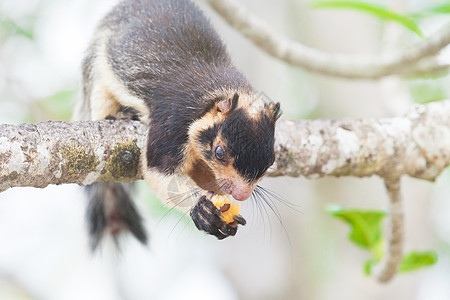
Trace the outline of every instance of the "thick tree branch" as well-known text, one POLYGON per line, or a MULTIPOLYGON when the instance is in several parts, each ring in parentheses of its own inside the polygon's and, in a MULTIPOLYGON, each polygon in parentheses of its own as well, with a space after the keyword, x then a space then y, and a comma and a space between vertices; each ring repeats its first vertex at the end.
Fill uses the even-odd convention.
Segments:
POLYGON ((0 125, 0 131, 2 135, 0 139, 0 191, 17 186, 25 186, 44 187, 50 184, 75 183, 85 185, 98 181, 130 181, 140 179, 138 164, 141 152, 145 144, 147 126, 135 121, 105 121, 61 122, 46 122, 35 124, 9 125, 0 125))
MULTIPOLYGON (((450 165, 450 99, 425 105, 415 105, 403 117, 380 119, 310 120, 292 121, 282 120, 278 122, 276 133, 276 162, 268 171, 268 176, 298 176, 302 175, 312 178, 327 176, 370 176, 375 174, 385 177, 399 177, 404 174, 427 180, 434 180, 444 168, 450 165)), ((142 178, 138 165, 140 155, 145 145, 147 127, 139 122, 122 120, 114 121, 98 121, 70 122, 50 122, 34 124, 10 125, 0 125, 0 191, 16 186, 44 187, 50 184, 75 183, 83 185, 98 181, 130 181, 142 178)))
POLYGON ((275 166, 270 170, 269 175, 306 176, 310 178, 316 178, 328 175, 335 176, 353 176, 362 177, 376 174, 385 177, 398 177, 404 174, 423 179, 433 181, 450 162, 450 99, 425 105, 415 105, 402 117, 379 119, 308 120, 279 122, 277 129, 277 140, 276 145, 277 157, 275 166))
POLYGON ((427 57, 435 55, 450 43, 450 28, 449 23, 438 32, 425 41, 402 51, 376 57, 333 54, 326 53, 306 46, 283 36, 272 29, 261 19, 249 11, 236 0, 207 0, 213 9, 231 25, 267 53, 290 64, 304 68, 308 70, 328 75, 347 78, 375 79, 394 74, 408 76, 428 74, 433 71, 444 72, 449 70, 449 64, 426 60, 427 57))

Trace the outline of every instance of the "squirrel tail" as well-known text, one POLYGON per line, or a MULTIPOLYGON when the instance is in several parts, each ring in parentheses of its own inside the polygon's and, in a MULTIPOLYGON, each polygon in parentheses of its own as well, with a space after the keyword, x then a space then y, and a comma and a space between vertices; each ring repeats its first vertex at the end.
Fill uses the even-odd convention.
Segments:
POLYGON ((85 190, 88 198, 87 219, 90 238, 91 249, 94 251, 100 243, 104 235, 109 233, 114 237, 116 242, 120 232, 128 230, 142 243, 146 244, 148 239, 146 231, 143 224, 143 220, 136 207, 134 202, 130 196, 132 189, 132 184, 128 183, 95 183, 85 187, 85 190))

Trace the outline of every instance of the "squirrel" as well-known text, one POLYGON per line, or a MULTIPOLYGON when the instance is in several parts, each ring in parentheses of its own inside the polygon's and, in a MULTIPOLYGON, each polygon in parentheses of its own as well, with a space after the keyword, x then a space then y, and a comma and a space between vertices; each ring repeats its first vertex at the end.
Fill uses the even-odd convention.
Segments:
MULTIPOLYGON (((259 181, 274 161, 274 138, 275 124, 281 113, 280 103, 266 103, 262 97, 232 63, 223 42, 201 10, 190 0, 122 0, 101 21, 82 63, 83 99, 78 104, 76 110, 76 120, 98 120, 108 118, 132 118, 148 124, 148 141, 141 160, 144 178, 162 201, 170 200, 179 209, 189 212, 197 228, 222 239, 236 234, 238 225, 245 225, 245 219, 239 215, 234 218, 235 222, 227 224, 220 218, 220 211, 211 203, 211 197, 216 194, 227 194, 239 201, 248 199, 259 181)), ((87 188, 89 201, 87 216, 93 249, 97 246, 104 233, 109 230, 113 235, 127 228, 140 242, 147 242, 147 235, 143 227, 142 220, 130 196, 128 184, 114 183, 95 183, 87 188)))

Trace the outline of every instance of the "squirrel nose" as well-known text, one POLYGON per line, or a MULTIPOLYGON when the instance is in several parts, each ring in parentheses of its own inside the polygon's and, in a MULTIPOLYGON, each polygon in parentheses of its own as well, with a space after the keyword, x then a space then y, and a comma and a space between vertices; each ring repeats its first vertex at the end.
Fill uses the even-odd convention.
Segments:
POLYGON ((247 199, 251 196, 252 192, 252 190, 251 188, 247 186, 248 187, 234 187, 231 194, 235 200, 242 201, 246 200, 247 199))

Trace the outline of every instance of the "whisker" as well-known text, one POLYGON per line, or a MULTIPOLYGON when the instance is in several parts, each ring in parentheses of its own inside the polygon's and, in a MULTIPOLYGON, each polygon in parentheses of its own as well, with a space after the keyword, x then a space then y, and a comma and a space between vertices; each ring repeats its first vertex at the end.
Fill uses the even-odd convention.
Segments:
POLYGON ((178 203, 177 202, 173 200, 177 200, 179 198, 183 197, 188 194, 190 194, 190 197, 194 197, 197 195, 195 194, 200 194, 201 191, 206 190, 211 186, 215 186, 218 180, 215 179, 215 180, 209 182, 203 185, 198 187, 194 187, 191 189, 187 191, 183 192, 181 192, 177 195, 169 197, 165 203, 163 204, 168 205, 171 201, 171 203, 175 203, 176 206, 180 204, 184 201, 187 199, 184 199, 178 203))
POLYGON ((254 192, 252 192, 251 196, 250 200, 251 198, 252 207, 251 212, 251 216, 250 216, 253 220, 255 216, 254 214, 256 202, 257 200, 254 192))
POLYGON ((281 222, 281 214, 277 206, 276 206, 271 198, 271 195, 266 193, 267 192, 263 189, 258 188, 254 189, 257 190, 260 195, 263 196, 260 198, 262 198, 277 217, 281 222))
POLYGON ((289 201, 285 198, 279 194, 267 188, 265 188, 259 185, 257 185, 256 189, 260 189, 261 190, 271 198, 273 198, 291 209, 292 209, 297 212, 301 213, 300 206, 296 204, 289 201))
MULTIPOLYGON (((270 233, 269 237, 269 241, 273 240, 272 239, 272 224, 269 213, 267 210, 266 206, 263 204, 265 204, 274 212, 273 208, 269 205, 266 204, 268 204, 266 198, 265 200, 265 196, 257 189, 255 189, 255 192, 258 197, 258 200, 264 200, 262 201, 263 202, 257 201, 260 202, 260 205, 263 209, 265 213, 266 217, 269 222, 270 233)), ((280 219, 278 216, 277 214, 277 218, 280 219)), ((276 216, 276 213, 275 214, 276 216)), ((264 222, 264 219, 263 220, 264 222)))
POLYGON ((165 205, 167 206, 171 204, 177 206, 183 203, 187 199, 191 197, 193 197, 200 192, 200 189, 196 188, 193 188, 189 190, 184 192, 181 192, 178 194, 177 195, 168 197, 164 204, 165 205))
MULTIPOLYGON (((263 211, 264 209, 263 205, 261 201, 259 201, 259 197, 260 197, 256 191, 254 190, 252 194, 252 195, 254 202, 253 202, 257 209, 259 213, 258 216, 258 223, 256 224, 262 223, 264 235, 265 235, 266 229, 266 224, 263 211)), ((267 216, 267 212, 265 212, 266 214, 267 216)), ((258 225, 257 226, 258 228, 258 225)))
MULTIPOLYGON (((168 235, 167 239, 170 239, 175 229, 181 221, 187 218, 188 211, 184 213, 181 216, 172 228, 168 235)), ((184 231, 187 225, 186 223, 183 229, 183 231, 184 231)), ((182 233, 181 231, 180 235, 182 233)))
POLYGON ((223 180, 222 182, 218 187, 217 191, 214 192, 216 193, 221 193, 223 189, 226 184, 225 180, 224 182, 223 180))
MULTIPOLYGON (((155 227, 155 229, 157 229, 162 221, 171 213, 175 210, 175 208, 188 199, 192 198, 189 196, 188 196, 175 205, 174 205, 167 210, 161 217, 158 221, 155 227)), ((187 213, 187 212, 183 214, 184 215, 188 214, 187 213)))
POLYGON ((292 249, 292 244, 285 224, 282 219, 281 214, 277 207, 273 201, 273 199, 277 200, 291 208, 293 208, 292 207, 286 204, 286 200, 282 199, 282 197, 258 185, 255 189, 255 194, 259 196, 259 199, 263 201, 261 202, 263 203, 269 207, 269 208, 277 218, 288 240, 289 246, 290 244, 290 249, 292 249))
MULTIPOLYGON (((214 190, 221 188, 216 185, 220 181, 215 179, 202 185, 198 187, 193 187, 192 189, 182 192, 180 192, 176 195, 169 197, 163 204, 170 207, 161 217, 156 225, 157 228, 163 220, 165 218, 175 209, 185 202, 189 200, 200 196, 202 192, 209 188, 209 187, 214 186, 214 190)), ((187 215, 188 211, 183 214, 187 215)), ((178 221, 179 223, 182 218, 178 221)))
POLYGON ((159 220, 156 225, 156 229, 158 227, 163 220, 164 219, 177 208, 186 201, 193 198, 198 194, 200 194, 201 189, 197 188, 192 189, 175 196, 171 197, 168 198, 164 203, 165 206, 169 206, 170 204, 170 208, 163 214, 159 220), (178 199, 182 199, 180 200, 178 202, 178 199))
POLYGON ((209 182, 203 185, 199 186, 201 188, 205 190, 209 189, 207 188, 209 187, 213 185, 213 184, 217 184, 220 180, 221 179, 216 179, 214 180, 209 182))

